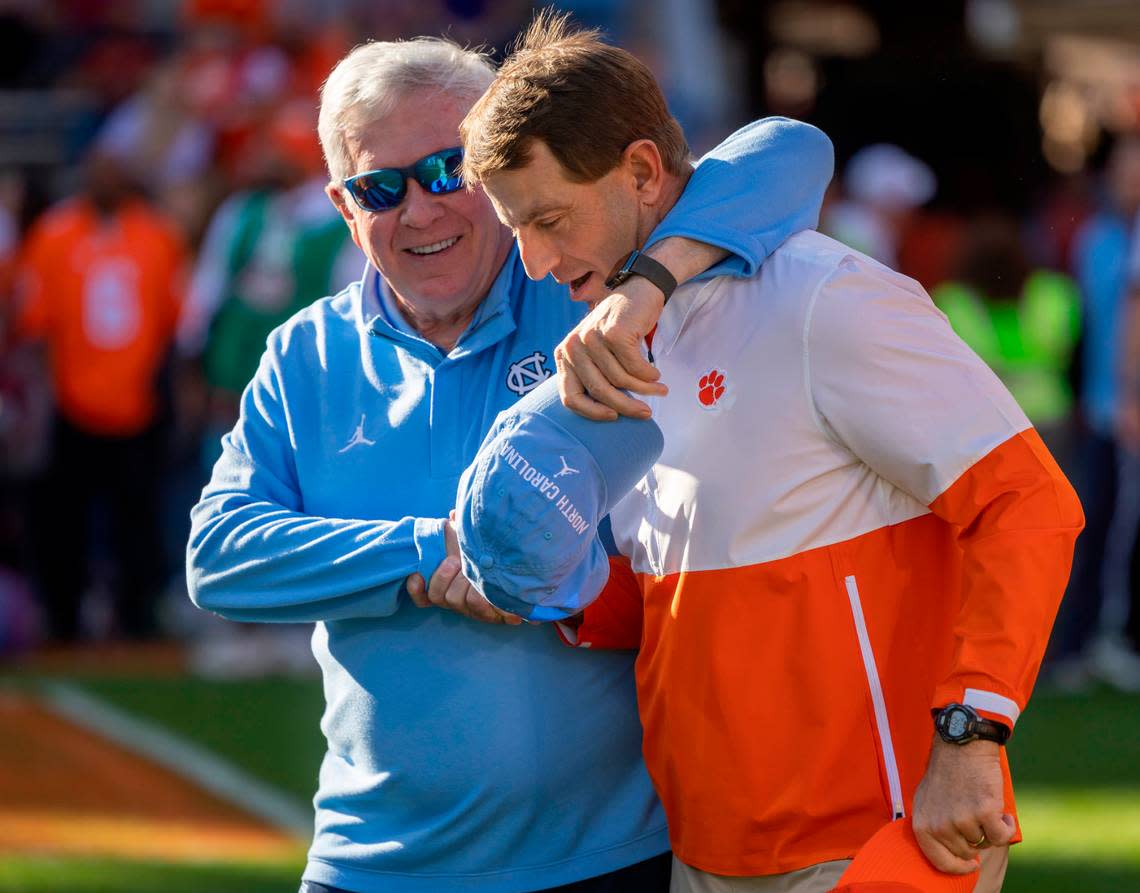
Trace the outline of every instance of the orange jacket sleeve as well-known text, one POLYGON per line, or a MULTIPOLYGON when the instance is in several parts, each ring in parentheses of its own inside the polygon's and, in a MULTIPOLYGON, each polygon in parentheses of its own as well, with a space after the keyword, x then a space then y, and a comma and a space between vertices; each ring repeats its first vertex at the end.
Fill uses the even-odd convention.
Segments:
POLYGON ((1080 502, 1019 406, 994 373, 954 333, 947 320, 916 283, 884 268, 844 261, 818 290, 807 340, 811 388, 823 432, 885 480, 957 528, 963 561, 962 590, 957 594, 953 657, 934 693, 934 706, 961 701, 1012 727, 1029 696, 1068 577, 1075 539, 1083 525, 1080 502))
POLYGON ((1012 726, 1028 701, 1070 570, 1074 544, 1084 522, 1078 498, 1035 430, 1028 429, 1004 441, 967 470, 929 506, 934 513, 957 526, 964 559, 962 603, 955 627, 955 648, 951 666, 935 693, 932 707, 955 701, 971 705, 982 714, 1012 726))

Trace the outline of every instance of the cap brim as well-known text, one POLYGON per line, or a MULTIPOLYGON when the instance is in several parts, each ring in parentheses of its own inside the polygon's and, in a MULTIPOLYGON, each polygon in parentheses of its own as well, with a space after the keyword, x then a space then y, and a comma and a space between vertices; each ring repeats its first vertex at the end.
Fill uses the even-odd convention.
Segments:
POLYGON ((907 818, 889 823, 874 834, 860 850, 831 893, 973 893, 979 875, 976 871, 967 875, 954 875, 938 871, 925 857, 913 832, 911 820, 907 818))

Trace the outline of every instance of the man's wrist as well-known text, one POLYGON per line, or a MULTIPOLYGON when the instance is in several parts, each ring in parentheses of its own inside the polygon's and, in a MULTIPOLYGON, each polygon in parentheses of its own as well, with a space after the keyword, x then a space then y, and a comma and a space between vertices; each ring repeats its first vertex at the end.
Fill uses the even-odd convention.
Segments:
POLYGON ((932 752, 978 756, 997 756, 1002 746, 993 741, 977 738, 963 744, 956 744, 945 741, 935 732, 933 738, 932 752))
POLYGON ((1012 733, 1011 725, 990 719, 980 714, 974 707, 962 703, 951 702, 942 707, 935 707, 931 711, 936 733, 945 743, 956 746, 963 746, 977 739, 989 741, 1003 746, 1012 733))
POLYGON ((606 280, 606 287, 612 291, 627 287, 627 283, 634 278, 639 278, 651 283, 662 296, 662 305, 667 301, 679 283, 667 267, 643 252, 635 250, 627 257, 618 270, 606 280))

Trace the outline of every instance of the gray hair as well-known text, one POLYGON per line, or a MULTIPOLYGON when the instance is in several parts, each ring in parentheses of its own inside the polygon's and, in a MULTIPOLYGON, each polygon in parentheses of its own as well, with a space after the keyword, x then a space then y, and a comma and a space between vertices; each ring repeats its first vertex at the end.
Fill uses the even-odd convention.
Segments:
POLYGON ((390 42, 369 42, 355 48, 338 63, 322 86, 318 128, 319 138, 332 181, 338 183, 352 173, 347 142, 358 132, 389 113, 398 101, 409 92, 426 88, 476 100, 494 80, 495 70, 486 54, 466 49, 447 39, 422 37, 411 40, 390 42))

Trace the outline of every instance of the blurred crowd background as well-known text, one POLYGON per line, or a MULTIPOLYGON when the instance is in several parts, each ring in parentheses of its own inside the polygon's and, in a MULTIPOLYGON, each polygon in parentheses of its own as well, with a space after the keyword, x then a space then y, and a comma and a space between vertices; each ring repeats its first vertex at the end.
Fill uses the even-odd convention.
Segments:
MULTIPOLYGON (((303 630, 239 630, 196 613, 186 600, 182 561, 189 516, 271 329, 301 307, 359 278, 365 261, 323 191, 327 179, 315 133, 318 89, 334 62, 359 41, 443 34, 501 55, 533 10, 522 0, 0 0, 0 658, 79 643, 164 638, 187 641, 195 670, 219 676, 315 670, 303 630), (82 244, 81 266, 59 260, 82 244)), ((779 113, 816 123, 833 138, 839 163, 820 228, 918 280, 1017 398, 1081 493, 1088 522, 1042 680, 1058 690, 1080 692, 1097 683, 1140 692, 1140 574, 1136 557, 1140 508, 1140 324, 1131 324, 1140 286, 1140 10, 1132 0, 951 0, 934 4, 829 0, 564 0, 555 4, 638 54, 654 68, 698 155, 748 119, 779 113)))

